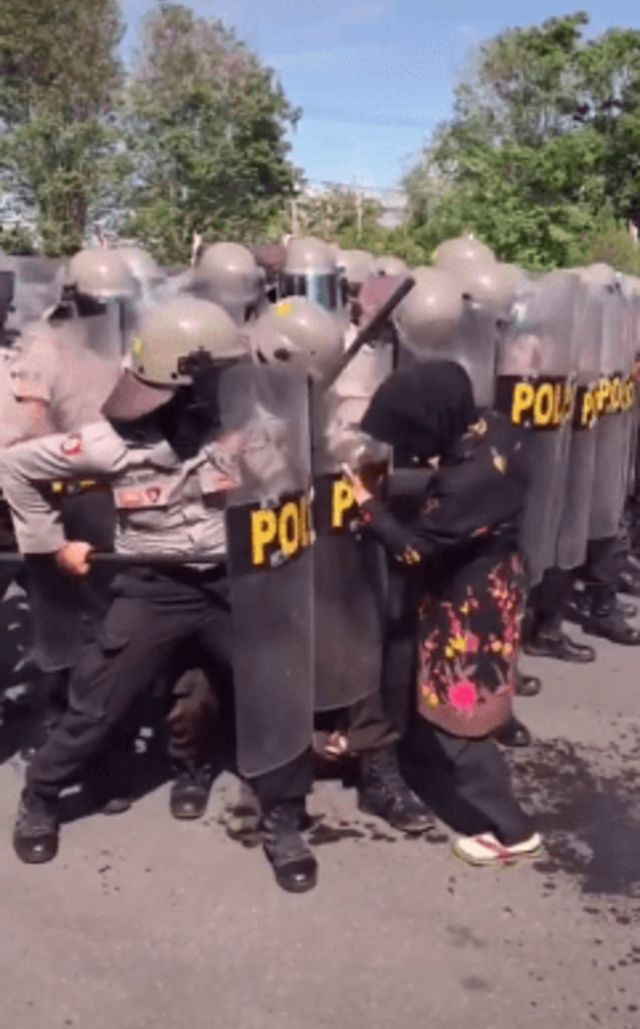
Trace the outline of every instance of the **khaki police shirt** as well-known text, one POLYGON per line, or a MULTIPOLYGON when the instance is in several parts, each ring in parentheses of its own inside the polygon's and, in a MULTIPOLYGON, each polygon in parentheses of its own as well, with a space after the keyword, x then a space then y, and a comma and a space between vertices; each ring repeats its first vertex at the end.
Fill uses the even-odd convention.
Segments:
POLYGON ((33 403, 21 403, 15 395, 15 364, 19 355, 14 349, 0 353, 0 448, 11 445, 17 442, 49 433, 55 430, 49 411, 46 406, 39 402, 33 403))
POLYGON ((295 459, 295 449, 281 419, 260 410, 240 430, 210 438, 194 457, 182 462, 163 438, 142 443, 123 439, 105 419, 68 434, 58 434, 18 444, 0 453, 0 484, 12 510, 18 546, 23 553, 52 553, 64 545, 65 539, 59 515, 41 486, 52 481, 93 479, 110 482, 118 513, 115 549, 122 554, 159 553, 181 556, 223 556, 226 552, 225 510, 229 504, 268 503, 303 486, 309 470, 295 459))
POLYGON ((155 553, 198 556, 222 556, 226 550, 224 514, 226 492, 237 487, 237 459, 229 449, 212 442, 204 446, 194 458, 181 462, 169 445, 163 440, 143 444, 126 441, 103 419, 70 434, 58 434, 18 444, 0 453, 0 480, 5 496, 11 507, 19 547, 22 553, 52 553, 65 544, 65 538, 59 515, 40 486, 53 480, 78 480, 93 478, 111 482, 118 513, 116 550, 122 554, 155 553))
POLYGON ((13 397, 25 404, 36 402, 48 408, 50 427, 47 431, 68 432, 76 430, 100 417, 101 408, 117 382, 121 369, 121 362, 104 356, 90 349, 84 338, 83 324, 66 323, 62 326, 54 328, 43 322, 29 327, 12 364, 11 377, 13 397))

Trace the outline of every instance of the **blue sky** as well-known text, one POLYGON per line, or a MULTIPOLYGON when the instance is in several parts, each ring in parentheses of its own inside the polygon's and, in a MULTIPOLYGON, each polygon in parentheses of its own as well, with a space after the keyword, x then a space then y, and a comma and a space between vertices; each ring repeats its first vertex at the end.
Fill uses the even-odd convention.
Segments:
MULTIPOLYGON (((464 70, 474 46, 507 26, 537 23, 547 17, 582 9, 590 14, 593 31, 599 32, 611 26, 640 27, 640 0, 587 0, 561 3, 542 0, 422 0, 182 0, 200 14, 219 17, 235 26, 241 37, 279 74, 290 100, 303 109, 303 118, 292 140, 294 158, 311 182, 328 181, 386 188, 396 185, 437 123, 450 115, 454 82, 464 70)), ((152 0, 121 0, 129 29, 125 42, 126 52, 131 52, 140 18, 153 6, 152 0)))

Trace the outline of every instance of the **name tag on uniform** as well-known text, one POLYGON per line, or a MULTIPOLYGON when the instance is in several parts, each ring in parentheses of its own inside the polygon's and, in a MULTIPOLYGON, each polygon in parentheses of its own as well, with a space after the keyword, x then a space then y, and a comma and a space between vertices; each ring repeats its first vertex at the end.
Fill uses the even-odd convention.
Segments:
POLYGON ((233 476, 231 472, 210 466, 206 466, 199 470, 199 480, 201 491, 203 495, 209 495, 222 492, 226 492, 237 489, 239 484, 237 478, 233 476))
POLYGON ((166 507, 168 502, 168 487, 157 484, 151 484, 145 487, 139 486, 114 488, 113 492, 116 508, 124 510, 133 510, 147 508, 166 507))

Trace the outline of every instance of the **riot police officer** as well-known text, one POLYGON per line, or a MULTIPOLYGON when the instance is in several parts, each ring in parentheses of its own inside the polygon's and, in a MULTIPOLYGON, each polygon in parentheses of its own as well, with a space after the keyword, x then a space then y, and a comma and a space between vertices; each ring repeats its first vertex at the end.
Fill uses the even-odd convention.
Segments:
MULTIPOLYGON (((254 558, 257 543, 228 527, 255 523, 265 564, 257 591, 262 609, 274 579, 268 570, 275 567, 275 593, 292 564, 292 526, 300 528, 303 502, 278 516, 278 507, 255 508, 253 484, 259 482, 269 498, 292 491, 298 481, 288 454, 298 444, 283 417, 270 412, 260 392, 262 370, 246 362, 246 349, 237 328, 223 310, 204 300, 185 298, 162 304, 145 315, 134 350, 134 370, 124 372, 105 406, 106 419, 76 431, 16 446, 2 455, 1 478, 13 511, 19 545, 25 553, 56 553, 59 564, 75 576, 88 573, 91 544, 66 539, 56 511, 39 490, 41 480, 95 476, 111 480, 118 512, 117 551, 134 562, 114 582, 114 598, 95 642, 84 651, 71 679, 69 708, 28 770, 14 835, 16 854, 29 864, 52 860, 58 850, 57 796, 64 785, 81 777, 90 763, 100 759, 117 729, 186 639, 195 640, 213 667, 234 668, 239 767, 251 780, 262 804, 264 848, 282 888, 300 892, 316 884, 316 862, 300 835, 306 793, 310 787, 311 705, 299 674, 286 683, 274 682, 271 691, 264 665, 269 663, 269 638, 259 669, 252 665, 256 655, 231 647, 242 636, 243 620, 252 613, 253 578, 242 573, 235 583, 228 570, 254 558), (173 557, 180 565, 153 567, 154 555, 173 557), (271 547, 265 531, 273 523, 282 528, 271 547), (235 502, 235 517, 229 522, 224 511, 235 502)), ((285 374, 277 384, 283 393, 291 382, 285 374)))
POLYGON ((343 349, 341 327, 333 316, 305 298, 297 297, 281 301, 256 323, 251 343, 262 359, 272 364, 298 367, 310 378, 312 403, 312 465, 314 477, 313 521, 315 540, 313 549, 314 569, 315 708, 317 717, 328 716, 328 724, 338 727, 330 733, 328 753, 339 757, 345 751, 359 760, 358 802, 361 809, 408 833, 420 834, 433 826, 431 813, 406 785, 399 772, 396 754, 398 736, 383 707, 381 684, 387 608, 387 580, 384 554, 376 543, 358 532, 357 506, 343 468, 346 464, 382 474, 388 457, 363 436, 358 425, 374 392, 392 369, 392 347, 384 345, 360 352, 328 391, 323 386, 340 361, 343 349))

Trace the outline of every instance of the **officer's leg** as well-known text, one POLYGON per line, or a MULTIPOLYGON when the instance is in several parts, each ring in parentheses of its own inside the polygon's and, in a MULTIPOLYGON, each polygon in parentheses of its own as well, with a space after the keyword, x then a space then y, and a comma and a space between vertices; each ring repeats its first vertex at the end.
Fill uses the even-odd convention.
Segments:
POLYGON ((570 662, 585 663, 594 661, 596 656, 593 648, 578 644, 565 634, 562 627, 564 615, 572 591, 572 577, 570 572, 555 568, 547 570, 541 582, 531 592, 527 616, 524 649, 528 655, 550 657, 570 662))
POLYGON ((400 736, 392 727, 384 708, 380 691, 375 691, 351 707, 349 713, 349 751, 358 756, 359 772, 358 805, 361 810, 381 818, 399 830, 411 834, 419 834, 433 828, 433 816, 424 803, 409 789, 401 775, 397 760, 396 745, 400 736))
POLYGON ((20 858, 32 864, 52 859, 57 851, 56 798, 65 785, 78 779, 89 764, 95 767, 112 737, 135 702, 153 683, 180 643, 195 626, 202 604, 182 604, 183 598, 169 593, 157 598, 121 596, 114 601, 95 643, 86 648, 72 676, 68 708, 47 742, 36 755, 27 773, 26 784, 14 838, 15 849, 20 858))
POLYGON ((183 654, 172 677, 174 684, 171 693, 171 706, 167 717, 168 739, 168 752, 176 775, 170 793, 170 811, 176 819, 197 819, 205 813, 214 776, 214 752, 220 749, 220 705, 215 683, 219 683, 221 673, 214 673, 206 660, 206 670, 193 664, 198 658, 190 644, 188 664, 183 654))
MULTIPOLYGON (((264 849, 280 886, 289 892, 304 892, 314 887, 317 880, 317 863, 301 834, 305 819, 305 803, 312 786, 313 762, 310 738, 309 748, 296 758, 265 774, 250 778, 249 782, 258 798, 262 812, 262 829, 264 849)), ((200 645, 214 667, 230 665, 232 656, 230 612, 227 581, 221 580, 212 584, 209 590, 210 608, 198 634, 200 645)), ((265 735, 269 734, 269 718, 267 705, 254 715, 263 721, 265 735)))
POLYGON ((618 537, 590 541, 588 545, 587 560, 584 571, 585 585, 588 606, 584 626, 587 633, 606 638, 618 644, 636 646, 640 645, 640 632, 629 625, 617 604, 617 588, 619 565, 618 537))
POLYGON ((317 881, 317 861, 300 833, 306 822, 306 797, 311 791, 313 779, 313 755, 310 747, 296 758, 272 771, 247 780, 258 800, 262 814, 262 839, 265 852, 272 866, 278 884, 288 892, 305 892, 313 888, 317 881))

